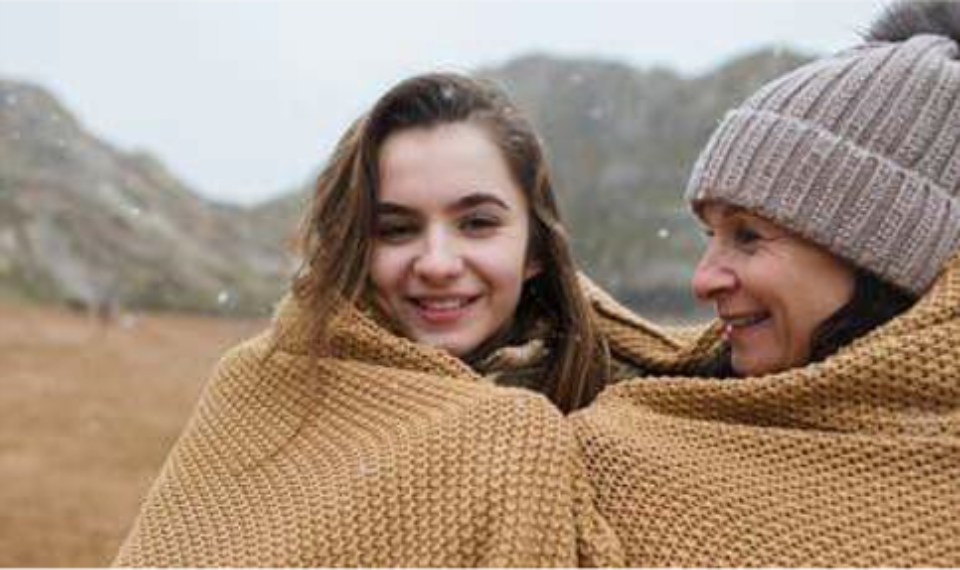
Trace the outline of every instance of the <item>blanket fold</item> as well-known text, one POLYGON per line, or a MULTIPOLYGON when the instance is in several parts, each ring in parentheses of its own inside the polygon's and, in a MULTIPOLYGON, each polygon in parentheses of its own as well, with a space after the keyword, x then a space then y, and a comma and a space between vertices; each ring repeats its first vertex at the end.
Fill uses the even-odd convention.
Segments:
POLYGON ((539 566, 615 565, 623 562, 616 535, 597 514, 575 440, 562 415, 544 397, 527 390, 494 386, 448 354, 391 335, 359 311, 343 310, 335 327, 331 355, 317 359, 308 355, 306 319, 290 297, 281 304, 271 330, 229 352, 213 374, 191 421, 169 456, 114 564, 126 566, 539 566))
POLYGON ((388 333, 360 312, 346 310, 338 320, 330 357, 309 358, 303 315, 293 300, 283 302, 269 331, 229 352, 214 373, 189 424, 166 463, 115 563, 130 566, 778 566, 960 566, 960 257, 914 308, 820 363, 767 377, 721 380, 691 377, 720 347, 717 325, 669 330, 643 321, 584 279, 613 351, 650 375, 610 386, 590 407, 565 418, 543 397, 529 391, 492 385, 458 359, 388 333))
MULTIPOLYGON (((932 290, 909 311, 820 363, 765 377, 721 380, 671 376, 670 363, 663 360, 662 377, 633 380, 610 387, 590 408, 571 417, 599 510, 621 539, 630 566, 960 566, 960 257, 952 262, 932 290)), ((720 340, 716 328, 703 330, 672 365, 679 371, 688 370, 720 340)))

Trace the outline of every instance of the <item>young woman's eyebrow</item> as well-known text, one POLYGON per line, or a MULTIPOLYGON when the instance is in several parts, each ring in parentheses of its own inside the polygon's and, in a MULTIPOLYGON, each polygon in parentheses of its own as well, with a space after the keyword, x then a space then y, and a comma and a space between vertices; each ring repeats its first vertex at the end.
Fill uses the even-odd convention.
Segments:
POLYGON ((459 210, 464 210, 483 205, 490 204, 509 211, 511 209, 508 204, 499 197, 493 194, 481 192, 472 193, 461 198, 454 203, 452 209, 459 210))
MULTIPOLYGON (((448 209, 452 211, 462 211, 484 205, 492 205, 501 209, 509 211, 510 207, 504 200, 494 194, 479 192, 470 194, 460 198, 450 205, 448 209)), ((416 209, 392 202, 385 201, 377 203, 376 210, 377 215, 416 215, 416 209)))
POLYGON ((381 215, 410 215, 414 213, 413 209, 407 207, 400 204, 389 202, 379 202, 376 206, 376 214, 381 215))

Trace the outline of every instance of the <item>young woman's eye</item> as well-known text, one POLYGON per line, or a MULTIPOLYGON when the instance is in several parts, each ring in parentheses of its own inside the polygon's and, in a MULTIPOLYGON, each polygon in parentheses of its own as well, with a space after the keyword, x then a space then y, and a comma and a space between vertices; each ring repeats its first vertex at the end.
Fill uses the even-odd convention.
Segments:
POLYGON ((418 227, 414 224, 409 222, 395 221, 378 221, 376 228, 376 237, 381 240, 388 242, 400 242, 416 234, 418 227))
POLYGON ((460 223, 461 230, 471 234, 482 234, 487 233, 500 226, 501 222, 499 218, 491 215, 481 215, 477 214, 468 216, 462 219, 460 223))

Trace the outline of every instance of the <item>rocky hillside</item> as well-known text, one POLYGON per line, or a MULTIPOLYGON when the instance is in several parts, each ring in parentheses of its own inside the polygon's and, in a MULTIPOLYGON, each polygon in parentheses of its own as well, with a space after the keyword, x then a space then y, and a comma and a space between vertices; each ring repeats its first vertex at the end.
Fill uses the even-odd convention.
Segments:
POLYGON ((0 296, 62 302, 105 309, 118 306, 142 308, 253 313, 267 309, 282 287, 287 263, 278 245, 248 220, 250 212, 204 201, 149 155, 122 153, 90 135, 64 107, 40 87, 0 81, 0 296))
MULTIPOLYGON (((140 308, 264 314, 282 290, 294 265, 284 248, 305 199, 307 191, 295 192, 251 209, 231 207, 205 201, 148 155, 124 153, 91 136, 61 104, 39 87, 0 80, 0 297, 14 297, 98 307, 126 306, 140 308)), ((768 79, 803 62, 798 55, 765 51, 746 56, 700 77, 684 77, 665 69, 639 70, 618 63, 530 56, 477 72, 502 83, 530 115, 546 143, 576 251, 593 277, 638 309, 653 313, 688 313, 692 307, 687 284, 700 244, 680 197, 688 171, 723 111, 768 79)))
MULTIPOLYGON (((647 314, 670 317, 688 316, 698 308, 689 292, 689 279, 702 246, 699 229, 683 203, 682 195, 690 167, 723 113, 765 82, 803 63, 807 58, 790 52, 766 50, 744 56, 700 77, 685 77, 664 69, 639 70, 619 63, 534 56, 514 60, 500 67, 479 70, 477 74, 502 84, 531 118, 545 141, 565 216, 579 258, 589 274, 624 301, 647 314)), ((291 215, 306 198, 306 191, 277 199, 262 207, 274 213, 291 215)))
POLYGON ((687 313, 695 307, 687 286, 702 245, 699 231, 681 199, 690 168, 723 113, 768 80, 801 64, 806 58, 787 52, 761 51, 743 57, 702 76, 688 78, 664 69, 639 70, 619 63, 587 60, 564 60, 543 56, 521 58, 498 68, 483 70, 481 74, 502 83, 530 116, 547 144, 563 208, 578 255, 588 272, 630 304, 648 313, 687 313))

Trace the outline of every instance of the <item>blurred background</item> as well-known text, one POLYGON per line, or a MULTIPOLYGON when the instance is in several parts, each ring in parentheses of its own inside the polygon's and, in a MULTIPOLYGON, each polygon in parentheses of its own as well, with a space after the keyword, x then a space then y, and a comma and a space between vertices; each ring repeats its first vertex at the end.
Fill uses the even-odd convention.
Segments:
POLYGON ((763 83, 815 56, 851 46, 883 6, 876 0, 602 1, 284 1, 52 2, 0 2, 0 566, 95 566, 109 563, 218 356, 231 344, 262 330, 297 261, 285 248, 314 178, 341 132, 392 84, 415 73, 450 69, 499 81, 532 119, 547 147, 570 234, 583 269, 621 300, 654 320, 684 322, 706 317, 691 298, 687 285, 702 242, 681 198, 695 156, 725 111, 763 83))

